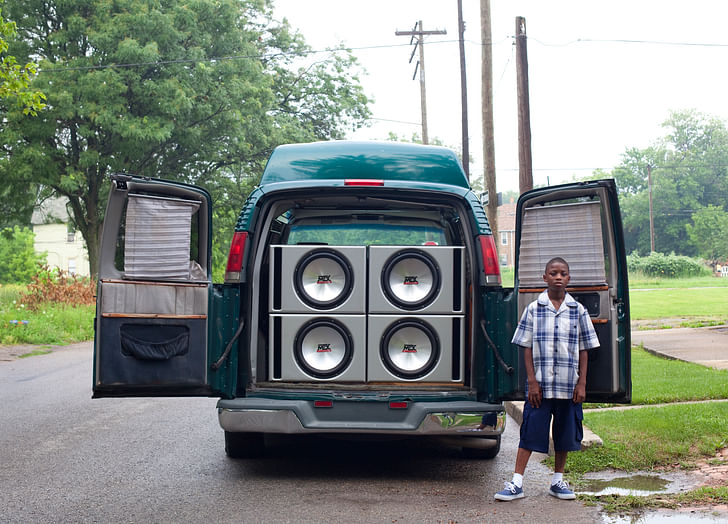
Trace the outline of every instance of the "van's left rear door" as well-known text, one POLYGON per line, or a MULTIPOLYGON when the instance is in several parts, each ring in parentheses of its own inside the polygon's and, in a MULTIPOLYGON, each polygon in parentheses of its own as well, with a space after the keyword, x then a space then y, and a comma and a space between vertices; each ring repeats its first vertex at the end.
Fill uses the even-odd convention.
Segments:
POLYGON ((224 352, 237 330, 239 318, 239 290, 234 286, 213 285, 211 275, 211 197, 204 189, 183 184, 120 175, 113 177, 104 224, 100 250, 95 328, 93 397, 127 396, 232 396, 235 386, 236 352, 233 344, 224 352))

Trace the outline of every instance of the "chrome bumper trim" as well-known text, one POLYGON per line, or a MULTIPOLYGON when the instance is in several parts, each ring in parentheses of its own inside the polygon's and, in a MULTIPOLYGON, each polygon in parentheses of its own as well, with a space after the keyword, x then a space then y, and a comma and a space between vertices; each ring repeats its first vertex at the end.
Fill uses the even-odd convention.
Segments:
POLYGON ((220 426, 226 431, 292 434, 319 433, 354 433, 473 437, 494 437, 502 434, 505 429, 506 415, 502 406, 475 402, 432 403, 412 403, 399 421, 361 421, 321 419, 315 411, 328 408, 313 408, 309 401, 280 401, 268 399, 236 399, 218 403, 218 414, 220 426), (456 409, 469 407, 474 409, 456 409))

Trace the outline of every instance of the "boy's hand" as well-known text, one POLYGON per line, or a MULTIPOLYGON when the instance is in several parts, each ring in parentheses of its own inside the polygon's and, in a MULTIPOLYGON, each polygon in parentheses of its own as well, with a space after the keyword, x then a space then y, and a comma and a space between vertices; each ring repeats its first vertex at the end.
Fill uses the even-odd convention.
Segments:
POLYGON ((576 386, 573 393, 573 403, 583 403, 586 397, 586 393, 585 384, 580 382, 577 382, 576 386))
POLYGON ((542 398, 542 393, 539 382, 535 380, 528 380, 528 402, 535 408, 541 407, 540 406, 542 398))

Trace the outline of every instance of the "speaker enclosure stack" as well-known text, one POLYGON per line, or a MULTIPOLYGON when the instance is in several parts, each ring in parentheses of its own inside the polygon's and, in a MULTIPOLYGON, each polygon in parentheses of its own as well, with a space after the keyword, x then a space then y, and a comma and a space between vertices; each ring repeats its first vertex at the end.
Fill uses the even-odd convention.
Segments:
POLYGON ((353 246, 275 245, 270 247, 269 308, 269 376, 272 381, 321 382, 388 382, 462 383, 464 379, 464 247, 451 246, 353 246))
POLYGON ((309 382, 332 381, 363 382, 366 378, 366 315, 366 246, 275 245, 270 247, 269 308, 270 351, 269 370, 271 379, 309 382))
POLYGON ((370 246, 369 250, 367 376, 370 382, 427 382, 462 383, 464 374, 464 248, 453 246, 370 246))

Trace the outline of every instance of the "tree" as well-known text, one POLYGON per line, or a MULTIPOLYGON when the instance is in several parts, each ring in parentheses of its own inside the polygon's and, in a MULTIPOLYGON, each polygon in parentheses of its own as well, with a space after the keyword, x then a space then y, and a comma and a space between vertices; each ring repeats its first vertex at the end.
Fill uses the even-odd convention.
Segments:
POLYGON ((43 109, 45 97, 41 92, 30 89, 31 80, 36 74, 36 65, 30 61, 23 66, 19 65, 15 57, 7 54, 8 48, 8 41, 16 37, 16 26, 14 22, 7 21, 1 16, 2 10, 0 8, 0 55, 1 59, 0 64, 0 99, 6 99, 14 100, 23 113, 35 116, 39 110, 43 109))
POLYGON ((718 206, 709 205, 692 214, 692 220, 693 224, 687 224, 686 227, 690 240, 697 249, 699 254, 704 258, 713 262, 724 261, 728 259, 728 213, 722 208, 718 206))
POLYGON ((296 58, 289 53, 305 54, 308 50, 302 37, 284 23, 273 22, 269 0, 74 0, 7 0, 7 8, 17 21, 19 40, 14 49, 16 56, 40 56, 41 70, 34 83, 48 96, 48 107, 35 121, 22 120, 17 111, 9 113, 0 135, 6 154, 0 165, 0 174, 19 183, 39 184, 45 191, 68 197, 75 228, 82 234, 87 244, 92 275, 96 273, 100 230, 108 186, 106 175, 120 171, 158 178, 169 178, 204 186, 213 194, 216 213, 228 217, 241 208, 245 195, 239 192, 257 179, 272 148, 281 143, 341 137, 345 128, 360 126, 368 115, 367 101, 351 68, 355 61, 345 49, 327 56, 305 69, 289 70, 296 58))
MULTIPOLYGON (((611 172, 618 184, 625 234, 625 242, 628 251, 650 252, 648 166, 651 166, 653 212, 656 250, 665 253, 673 252, 691 256, 697 255, 701 248, 689 235, 688 225, 692 216, 707 206, 717 206, 725 210, 725 195, 728 191, 728 133, 722 120, 694 111, 679 111, 671 113, 662 126, 668 131, 655 145, 646 149, 629 148, 622 157, 622 163, 611 172)), ((702 233, 715 237, 716 230, 704 229, 702 233)))
POLYGON ((34 234, 30 229, 17 227, 13 228, 5 228, 0 231, 0 283, 29 283, 32 277, 37 274, 40 265, 45 261, 46 255, 34 253, 34 234))

